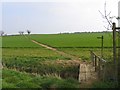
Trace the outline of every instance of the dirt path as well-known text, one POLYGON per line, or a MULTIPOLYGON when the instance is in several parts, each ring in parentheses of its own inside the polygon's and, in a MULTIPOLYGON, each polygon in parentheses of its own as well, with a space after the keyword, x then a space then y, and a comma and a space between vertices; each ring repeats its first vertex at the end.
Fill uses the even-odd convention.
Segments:
POLYGON ((81 58, 78 57, 64 52, 57 49, 49 46, 41 43, 28 37, 25 35, 24 35, 26 39, 28 39, 34 43, 47 49, 54 51, 63 56, 71 58, 73 60, 77 60, 81 61, 81 58))
POLYGON ((34 40, 31 40, 32 42, 41 46, 48 49, 56 52, 63 56, 71 58, 73 60, 82 60, 80 58, 69 54, 62 51, 60 51, 55 48, 45 45, 34 40))
POLYGON ((53 51, 57 51, 57 49, 51 47, 40 43, 34 40, 31 40, 32 42, 37 44, 48 49, 52 50, 53 51))

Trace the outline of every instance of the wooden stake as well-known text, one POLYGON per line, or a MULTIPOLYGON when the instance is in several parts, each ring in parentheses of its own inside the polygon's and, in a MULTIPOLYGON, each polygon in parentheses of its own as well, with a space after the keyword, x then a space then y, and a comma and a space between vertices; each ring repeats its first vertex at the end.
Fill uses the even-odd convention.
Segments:
POLYGON ((116 47, 116 23, 113 23, 113 28, 112 26, 113 32, 113 56, 114 68, 114 73, 115 71, 114 76, 115 74, 114 79, 117 84, 117 60, 116 47))

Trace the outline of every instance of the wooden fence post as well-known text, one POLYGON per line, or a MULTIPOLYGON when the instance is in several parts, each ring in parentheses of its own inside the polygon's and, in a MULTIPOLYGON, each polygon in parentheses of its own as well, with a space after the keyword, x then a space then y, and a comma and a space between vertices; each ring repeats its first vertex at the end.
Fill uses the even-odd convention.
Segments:
POLYGON ((100 79, 101 73, 101 67, 100 69, 101 65, 101 58, 98 58, 98 75, 100 79))
POLYGON ((113 28, 112 26, 113 32, 113 55, 114 67, 114 81, 117 82, 117 60, 116 47, 116 23, 113 23, 113 28))
POLYGON ((95 54, 95 73, 97 70, 97 56, 95 54))
POLYGON ((117 72, 118 70, 118 87, 120 87, 120 71, 119 73, 120 67, 120 30, 119 28, 118 35, 118 67, 117 72))
POLYGON ((113 23, 113 29, 112 27, 113 31, 113 55, 114 65, 116 65, 116 25, 117 24, 113 23))
POLYGON ((94 55, 92 51, 91 52, 91 58, 93 66, 94 66, 94 55))
POLYGON ((102 79, 104 82, 105 78, 105 63, 104 61, 102 65, 103 71, 103 75, 102 79))

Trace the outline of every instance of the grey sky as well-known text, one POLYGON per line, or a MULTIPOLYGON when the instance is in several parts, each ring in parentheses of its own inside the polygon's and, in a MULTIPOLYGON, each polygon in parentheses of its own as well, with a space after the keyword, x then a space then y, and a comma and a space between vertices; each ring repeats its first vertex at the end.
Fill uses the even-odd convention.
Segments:
MULTIPOLYGON (((119 2, 118 9, 119 7, 118 12, 118 17, 120 17, 120 0, 119 2)), ((119 28, 120 26, 120 19, 118 19, 119 20, 118 23, 119 28)))
MULTIPOLYGON (((18 2, 15 2, 15 0, 7 1, 9 0, 3 0, 2 3, 2 15, 1 14, 2 18, 2 30, 9 34, 14 34, 19 32, 17 31, 25 31, 28 29, 32 31, 32 33, 51 33, 68 32, 72 32, 91 31, 103 31, 107 30, 102 26, 107 24, 103 23, 103 20, 99 12, 98 11, 99 9, 102 13, 104 10, 104 4, 105 0, 62 0, 39 0, 24 0, 24 2, 21 2, 21 0, 16 0, 18 2)), ((106 0, 107 4, 107 10, 108 12, 111 11, 111 16, 118 16, 118 1, 120 0, 106 0)), ((1 8, 1 4, 0 6, 1 8)))

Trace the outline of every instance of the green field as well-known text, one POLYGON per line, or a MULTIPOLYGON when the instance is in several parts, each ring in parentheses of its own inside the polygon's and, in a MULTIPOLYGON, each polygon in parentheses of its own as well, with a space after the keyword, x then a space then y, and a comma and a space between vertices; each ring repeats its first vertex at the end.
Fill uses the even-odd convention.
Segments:
POLYGON ((45 48, 3 48, 2 51, 3 52, 2 56, 5 57, 30 57, 28 58, 32 57, 37 58, 52 57, 50 58, 54 57, 53 58, 57 57, 55 58, 59 57, 57 58, 62 57, 60 55, 55 52, 52 51, 45 48))
POLYGON ((26 36, 21 36, 17 35, 15 36, 6 36, 2 37, 2 45, 3 49, 5 47, 9 48, 7 47, 11 48, 12 46, 13 48, 17 47, 21 48, 20 47, 26 48, 24 47, 33 47, 31 48, 36 47, 40 47, 40 46, 33 43, 28 39, 24 37, 26 36))
POLYGON ((103 34, 104 38, 104 47, 112 47, 112 33, 83 33, 79 34, 44 34, 34 35, 30 35, 29 37, 37 41, 50 46, 55 47, 101 47, 101 39, 96 38, 99 37, 101 37, 103 34))
POLYGON ((96 38, 99 37, 101 37, 103 34, 104 40, 104 47, 112 47, 112 33, 83 33, 79 34, 41 34, 29 35, 25 35, 29 38, 25 38, 24 36, 5 36, 1 39, 3 40, 2 43, 2 47, 41 47, 31 42, 30 43, 30 39, 32 39, 44 44, 48 45, 52 47, 61 47, 59 48, 68 47, 72 47, 72 48, 76 47, 80 48, 78 47, 101 47, 101 39, 96 38))
POLYGON ((108 61, 111 60, 112 56, 112 45, 112 37, 111 33, 82 33, 78 34, 38 34, 22 36, 23 35, 9 36, 3 36, 2 39, 2 62, 4 67, 3 70, 3 88, 40 88, 57 87, 57 88, 64 87, 70 88, 81 87, 76 79, 76 73, 78 73, 78 63, 74 63, 69 60, 73 60, 68 56, 62 55, 54 51, 45 48, 32 42, 31 40, 36 40, 36 41, 49 46, 54 47, 59 51, 61 51, 73 56, 81 58, 79 59, 81 60, 90 61, 90 50, 93 50, 96 54, 100 56, 101 54, 101 40, 96 38, 99 36, 103 35, 104 37, 104 58, 108 60, 108 61), (74 76, 75 78, 71 78, 74 76), (105 47, 110 47, 108 48, 105 47), (68 78, 65 77, 70 77, 68 78))

